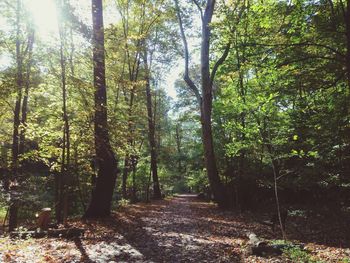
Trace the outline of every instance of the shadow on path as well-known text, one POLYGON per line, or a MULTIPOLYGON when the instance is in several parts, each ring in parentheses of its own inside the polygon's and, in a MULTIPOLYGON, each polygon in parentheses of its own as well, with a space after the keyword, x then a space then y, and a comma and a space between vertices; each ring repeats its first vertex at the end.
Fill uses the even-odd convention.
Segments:
POLYGON ((149 260, 155 262, 240 262, 240 256, 232 251, 232 245, 228 242, 213 239, 210 229, 192 209, 193 200, 197 195, 182 195, 173 198, 171 201, 158 201, 149 205, 135 205, 131 207, 119 214, 115 214, 112 225, 116 226, 114 230, 123 235, 129 244, 140 252, 144 256, 144 260, 149 260))
POLYGON ((93 263, 93 262, 89 257, 84 247, 80 238, 76 238, 75 240, 74 238, 74 242, 77 248, 81 254, 81 258, 80 261, 83 262, 89 263, 93 263))

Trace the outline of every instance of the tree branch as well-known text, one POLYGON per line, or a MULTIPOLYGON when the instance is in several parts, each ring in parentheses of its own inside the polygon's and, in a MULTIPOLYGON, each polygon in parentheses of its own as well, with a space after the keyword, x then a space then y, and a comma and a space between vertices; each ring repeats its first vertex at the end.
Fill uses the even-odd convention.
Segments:
POLYGON ((229 53, 231 45, 230 41, 226 46, 224 51, 222 55, 215 64, 211 73, 210 79, 211 83, 212 84, 214 80, 216 73, 220 65, 222 65, 224 61, 225 61, 229 53))
POLYGON ((278 46, 285 47, 304 46, 310 46, 321 47, 329 50, 338 55, 342 57, 344 57, 346 56, 332 47, 322 44, 315 43, 311 42, 302 42, 300 43, 289 43, 291 44, 285 43, 287 44, 281 43, 274 44, 260 43, 248 43, 243 46, 256 46, 275 47, 280 47, 278 46))
POLYGON ((10 7, 11 8, 15 9, 15 7, 10 1, 4 0, 4 3, 10 7))
POLYGON ((308 56, 306 57, 298 58, 290 60, 287 60, 282 62, 277 65, 277 67, 285 66, 293 63, 305 61, 313 59, 317 59, 328 60, 335 61, 343 63, 345 61, 335 58, 336 57, 320 56, 308 56))
POLYGON ((201 16, 201 20, 203 21, 203 11, 197 0, 192 0, 197 7, 199 11, 201 16))
MULTIPOLYGON (((231 42, 229 41, 226 45, 226 46, 222 55, 219 59, 214 65, 213 69, 210 76, 211 86, 213 82, 217 71, 219 67, 223 64, 227 57, 229 53, 231 46, 231 42)), ((237 26, 240 22, 245 8, 243 5, 239 11, 237 18, 236 25, 237 26)), ((230 27, 230 33, 233 34, 236 30, 238 28, 234 27, 230 27)), ((238 3, 237 6, 235 7, 235 11, 238 7, 238 3)))
POLYGON ((189 56, 188 45, 183 26, 180 10, 178 3, 178 0, 174 0, 176 8, 176 11, 179 23, 180 31, 184 47, 185 65, 185 70, 183 79, 191 90, 193 91, 197 99, 198 103, 201 103, 202 98, 198 88, 194 83, 190 77, 189 74, 189 56))
POLYGON ((91 40, 92 38, 92 28, 88 26, 77 17, 74 13, 74 8, 66 1, 64 1, 64 5, 62 9, 63 15, 64 13, 67 18, 67 19, 77 26, 77 31, 81 33, 87 40, 91 40))

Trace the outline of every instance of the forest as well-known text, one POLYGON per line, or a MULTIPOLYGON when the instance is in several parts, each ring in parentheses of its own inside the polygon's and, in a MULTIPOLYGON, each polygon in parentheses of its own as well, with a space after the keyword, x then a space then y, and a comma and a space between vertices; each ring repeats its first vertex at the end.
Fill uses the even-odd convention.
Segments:
POLYGON ((0 0, 0 262, 350 262, 350 99, 350 0, 67 0, 0 0))

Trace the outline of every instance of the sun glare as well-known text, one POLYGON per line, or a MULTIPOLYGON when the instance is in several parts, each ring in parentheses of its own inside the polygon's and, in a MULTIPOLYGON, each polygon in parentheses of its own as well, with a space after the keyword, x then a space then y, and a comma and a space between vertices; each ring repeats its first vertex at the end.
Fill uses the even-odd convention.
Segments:
POLYGON ((46 38, 49 36, 58 32, 57 15, 57 11, 56 6, 54 0, 24 0, 25 4, 28 9, 33 17, 37 32, 41 37, 46 38))

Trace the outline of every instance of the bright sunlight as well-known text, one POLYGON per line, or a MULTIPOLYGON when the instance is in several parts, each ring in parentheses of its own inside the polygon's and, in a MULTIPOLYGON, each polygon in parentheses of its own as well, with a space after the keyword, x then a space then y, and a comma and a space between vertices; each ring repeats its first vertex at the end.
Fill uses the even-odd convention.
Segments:
POLYGON ((54 0, 25 0, 24 2, 26 6, 30 12, 33 17, 36 28, 39 35, 44 38, 47 38, 49 35, 57 33, 58 29, 57 18, 57 13, 56 6, 54 0))

